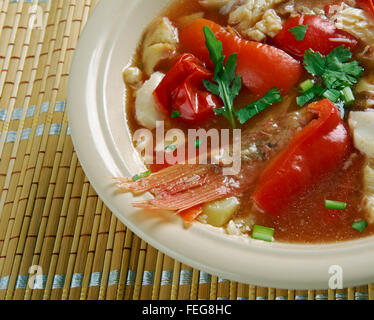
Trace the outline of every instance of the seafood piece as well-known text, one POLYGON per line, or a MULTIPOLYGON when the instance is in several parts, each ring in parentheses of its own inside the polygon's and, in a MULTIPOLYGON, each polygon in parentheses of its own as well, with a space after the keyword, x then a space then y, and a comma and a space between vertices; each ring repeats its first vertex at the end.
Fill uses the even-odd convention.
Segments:
POLYGON ((363 174, 364 190, 363 202, 368 214, 368 223, 374 223, 374 159, 374 129, 373 125, 374 117, 374 111, 367 111, 365 112, 351 112, 349 118, 349 125, 353 133, 355 146, 358 150, 365 154, 370 158, 364 170, 363 174))
POLYGON ((281 31, 283 26, 281 18, 277 15, 276 11, 272 9, 268 9, 264 14, 261 19, 261 20, 256 23, 254 27, 250 28, 244 32, 247 37, 251 39, 259 42, 265 40, 267 36, 274 37, 281 31))
POLYGON ((355 147, 360 151, 365 154, 370 158, 374 158, 374 125, 373 127, 374 119, 374 111, 369 111, 361 112, 350 112, 349 117, 349 125, 351 130, 353 134, 354 142, 355 147))
POLYGON ((154 70, 158 63, 165 59, 173 57, 176 51, 176 46, 178 42, 178 32, 169 19, 164 17, 154 21, 149 28, 145 35, 143 46, 142 58, 144 66, 144 71, 148 76, 152 74, 154 70))
POLYGON ((205 13, 203 12, 197 12, 190 15, 179 18, 177 22, 178 22, 179 28, 184 28, 191 24, 192 23, 196 20, 204 17, 205 13))
POLYGON ((335 14, 331 18, 335 23, 336 27, 349 33, 360 39, 366 43, 374 43, 374 24, 371 18, 366 14, 364 10, 358 8, 354 8, 342 2, 341 6, 337 9, 335 14))
POLYGON ((148 177, 135 182, 130 178, 117 178, 119 188, 124 191, 139 193, 150 192, 155 195, 154 199, 132 204, 136 207, 148 209, 162 209, 180 212, 205 203, 241 194, 251 188, 268 161, 283 149, 289 143, 299 130, 307 124, 311 117, 308 112, 294 112, 280 117, 275 120, 271 119, 260 123, 253 129, 247 129, 242 134, 242 157, 241 170, 237 176, 223 176, 223 166, 211 164, 204 165, 200 164, 177 164, 152 174, 148 177))
POLYGON ((286 15, 288 14, 293 17, 298 15, 301 14, 310 14, 325 17, 325 12, 323 6, 319 5, 321 7, 315 6, 311 7, 313 8, 308 7, 310 0, 301 1, 299 0, 295 4, 295 0, 291 0, 281 5, 277 8, 277 12, 281 15, 286 15))
POLYGON ((276 5, 285 1, 286 0, 235 0, 231 1, 223 0, 200 0, 199 3, 203 6, 212 9, 220 9, 220 13, 225 15, 229 13, 229 25, 234 26, 237 31, 243 36, 249 39, 257 41, 261 41, 265 40, 266 36, 274 37, 282 28, 282 20, 272 8, 276 5))
POLYGON ((143 78, 143 74, 141 70, 137 67, 130 67, 126 69, 125 69, 123 74, 125 83, 132 87, 133 88, 137 89, 138 88, 142 85, 143 78))
POLYGON ((355 87, 356 103, 355 101, 356 108, 358 108, 362 110, 364 110, 368 108, 374 108, 374 74, 371 74, 367 76, 362 78, 361 78, 357 85, 355 87))
POLYGON ((264 40, 265 34, 271 36, 275 36, 276 30, 280 31, 282 27, 282 23, 275 11, 267 11, 278 4, 284 2, 284 0, 262 0, 258 1, 252 0, 248 0, 232 10, 229 15, 229 24, 235 26, 235 29, 239 31, 244 37, 259 41, 258 39, 264 40))
POLYGON ((227 5, 231 2, 234 3, 237 1, 229 0, 199 0, 199 4, 205 8, 212 9, 219 9, 226 5, 227 5))
POLYGON ((145 81, 142 87, 138 89, 136 93, 135 108, 135 113, 137 121, 143 126, 147 128, 153 130, 156 126, 156 121, 164 120, 165 118, 164 114, 159 110, 153 95, 153 92, 157 87, 163 78, 165 74, 158 72, 153 73, 149 80, 145 81))
POLYGON ((364 196, 363 200, 365 208, 367 209, 368 215, 368 222, 370 223, 374 223, 374 169, 368 164, 364 169, 364 196))

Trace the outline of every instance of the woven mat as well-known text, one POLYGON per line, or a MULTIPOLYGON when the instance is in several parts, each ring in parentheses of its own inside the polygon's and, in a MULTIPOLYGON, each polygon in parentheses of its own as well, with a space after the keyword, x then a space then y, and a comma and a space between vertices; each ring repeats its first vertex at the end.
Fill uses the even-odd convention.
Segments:
POLYGON ((374 285, 343 290, 315 291, 297 291, 258 287, 228 281, 191 268, 161 253, 140 239, 115 218, 99 198, 87 179, 78 160, 70 137, 65 106, 67 85, 70 66, 79 35, 98 0, 0 0, 0 182, 1 195, 0 200, 0 299, 221 299, 247 299, 251 300, 280 299, 374 299, 374 285))

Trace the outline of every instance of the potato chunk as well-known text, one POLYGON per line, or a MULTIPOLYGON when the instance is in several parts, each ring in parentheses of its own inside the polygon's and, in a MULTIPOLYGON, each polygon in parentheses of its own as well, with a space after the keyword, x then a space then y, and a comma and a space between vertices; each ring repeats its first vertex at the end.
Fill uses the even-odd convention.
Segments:
POLYGON ((225 199, 208 203, 204 205, 203 212, 207 217, 207 223, 212 225, 216 227, 221 227, 229 221, 237 209, 239 205, 239 200, 235 197, 231 197, 225 199))

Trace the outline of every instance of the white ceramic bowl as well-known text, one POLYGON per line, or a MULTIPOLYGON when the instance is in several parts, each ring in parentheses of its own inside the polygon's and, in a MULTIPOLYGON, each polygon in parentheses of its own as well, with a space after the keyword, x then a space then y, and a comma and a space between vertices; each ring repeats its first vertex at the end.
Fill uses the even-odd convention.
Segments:
POLYGON ((144 29, 151 20, 156 17, 168 2, 167 0, 104 0, 99 2, 81 36, 73 64, 69 86, 68 107, 72 138, 79 158, 86 174, 95 189, 105 203, 121 221, 140 237, 159 250, 176 259, 195 268, 232 280, 256 285, 281 288, 304 289, 326 289, 329 285, 331 266, 338 265, 343 269, 343 283, 344 287, 367 284, 374 281, 374 237, 329 245, 302 245, 278 243, 268 243, 226 235, 212 227, 196 223, 190 229, 184 229, 180 219, 167 214, 142 211, 130 206, 134 199, 132 195, 118 192, 110 177, 119 176, 131 176, 144 170, 143 164, 132 146, 130 135, 126 126, 125 103, 126 90, 122 78, 122 71, 129 62, 144 29))

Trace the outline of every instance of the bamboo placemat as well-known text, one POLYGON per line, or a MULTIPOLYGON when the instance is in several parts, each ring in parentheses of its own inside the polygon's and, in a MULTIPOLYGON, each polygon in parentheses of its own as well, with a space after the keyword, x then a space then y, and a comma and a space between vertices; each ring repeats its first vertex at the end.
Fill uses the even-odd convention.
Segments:
POLYGON ((70 66, 79 35, 98 0, 0 0, 0 188, 1 192, 0 201, 0 299, 209 299, 216 300, 313 299, 321 300, 334 299, 374 299, 374 285, 332 291, 296 291, 257 287, 224 280, 182 264, 161 253, 140 239, 116 219, 97 195, 82 171, 70 138, 65 101, 70 66))

